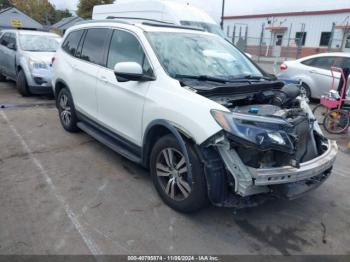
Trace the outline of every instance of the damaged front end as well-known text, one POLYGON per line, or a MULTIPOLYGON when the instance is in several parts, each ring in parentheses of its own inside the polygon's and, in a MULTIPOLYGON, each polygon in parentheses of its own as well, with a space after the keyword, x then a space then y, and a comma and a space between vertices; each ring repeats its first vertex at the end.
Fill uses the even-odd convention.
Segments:
POLYGON ((231 112, 213 110, 212 115, 223 130, 200 146, 200 151, 206 166, 206 173, 209 191, 209 197, 216 206, 227 206, 242 207, 256 204, 272 197, 294 199, 319 186, 329 177, 337 154, 337 147, 336 143, 325 138, 312 113, 305 99, 301 94, 297 86, 287 85, 280 89, 268 90, 240 96, 214 96, 209 98, 227 107, 231 112))

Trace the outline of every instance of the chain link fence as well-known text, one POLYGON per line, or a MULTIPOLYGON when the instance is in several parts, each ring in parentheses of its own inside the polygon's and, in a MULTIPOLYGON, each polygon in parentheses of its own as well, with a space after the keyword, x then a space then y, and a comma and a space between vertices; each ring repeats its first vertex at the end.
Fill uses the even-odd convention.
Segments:
POLYGON ((286 43, 283 42, 283 39, 277 39, 273 37, 263 38, 254 37, 240 38, 234 37, 236 38, 232 38, 232 42, 241 50, 259 58, 262 57, 269 57, 273 58, 276 57, 281 58, 279 57, 290 58, 298 58, 301 53, 302 47, 297 44, 301 39, 292 38, 288 39, 286 43))
MULTIPOLYGON (((295 59, 317 53, 328 52, 341 51, 345 44, 347 43, 345 37, 350 34, 350 26, 343 30, 337 30, 337 26, 333 23, 329 28, 333 28, 325 38, 321 46, 322 38, 320 41, 320 47, 310 47, 306 46, 306 40, 307 34, 305 31, 305 24, 302 24, 294 38, 292 37, 291 32, 293 25, 291 24, 289 28, 285 27, 285 31, 274 31, 276 32, 267 31, 263 24, 259 35, 252 36, 249 32, 249 27, 241 24, 237 26, 227 27, 227 37, 242 51, 251 54, 258 62, 262 59, 269 59, 273 62, 291 59, 295 59)), ((349 39, 349 46, 350 44, 350 37, 349 39)))

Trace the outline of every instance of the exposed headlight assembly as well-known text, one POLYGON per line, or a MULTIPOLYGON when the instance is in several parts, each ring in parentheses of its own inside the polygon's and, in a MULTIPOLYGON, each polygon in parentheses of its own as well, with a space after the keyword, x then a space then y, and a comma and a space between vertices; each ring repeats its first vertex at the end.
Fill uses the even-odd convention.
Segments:
POLYGON ((217 110, 212 110, 211 112, 214 118, 217 122, 229 135, 231 139, 239 143, 247 143, 251 146, 254 146, 263 151, 273 149, 293 154, 294 150, 294 146, 288 134, 279 127, 283 126, 288 128, 290 124, 282 119, 237 113, 233 112, 225 112, 217 110))

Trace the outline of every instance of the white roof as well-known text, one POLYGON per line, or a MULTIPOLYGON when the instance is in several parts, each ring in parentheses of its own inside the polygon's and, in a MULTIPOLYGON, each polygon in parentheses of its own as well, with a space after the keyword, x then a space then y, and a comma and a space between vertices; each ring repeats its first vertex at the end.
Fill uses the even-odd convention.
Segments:
MULTIPOLYGON (((73 26, 67 30, 66 34, 73 30, 95 27, 108 27, 123 28, 128 29, 134 31, 141 30, 139 31, 152 32, 184 32, 198 34, 202 34, 215 35, 201 30, 196 30, 196 28, 193 29, 179 26, 177 28, 175 24, 174 26, 176 27, 171 27, 172 25, 166 26, 166 24, 163 25, 165 26, 155 26, 139 23, 140 22, 133 23, 127 24, 129 23, 118 22, 118 20, 116 20, 110 19, 112 20, 94 21, 94 20, 73 26)), ((152 24, 152 22, 149 23, 152 24)), ((157 25, 157 23, 154 24, 157 25)))
POLYGON ((106 18, 107 16, 128 17, 150 18, 149 16, 152 14, 153 19, 158 20, 169 22, 180 21, 191 21, 204 22, 208 23, 217 24, 208 14, 201 10, 193 6, 166 0, 129 0, 127 1, 118 1, 116 4, 100 5, 95 6, 93 12, 93 19, 97 19, 106 18))

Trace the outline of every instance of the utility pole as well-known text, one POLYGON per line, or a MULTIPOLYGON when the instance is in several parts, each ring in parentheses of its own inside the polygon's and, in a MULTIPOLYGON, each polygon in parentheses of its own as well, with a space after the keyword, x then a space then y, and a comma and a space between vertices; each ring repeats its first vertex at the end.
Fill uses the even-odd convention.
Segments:
POLYGON ((221 21, 220 26, 221 24, 221 29, 223 29, 224 23, 224 19, 225 5, 225 0, 222 0, 222 12, 221 21))

